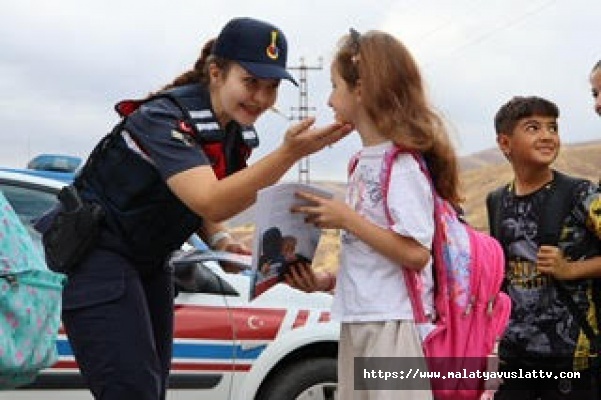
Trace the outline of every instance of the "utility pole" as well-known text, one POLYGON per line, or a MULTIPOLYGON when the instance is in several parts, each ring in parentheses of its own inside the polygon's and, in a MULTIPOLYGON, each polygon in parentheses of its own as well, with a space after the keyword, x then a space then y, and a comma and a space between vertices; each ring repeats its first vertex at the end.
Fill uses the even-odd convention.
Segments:
MULTIPOLYGON (((291 119, 302 120, 309 116, 309 111, 315 111, 315 107, 309 107, 308 100, 308 70, 321 70, 323 62, 321 56, 318 60, 318 65, 314 66, 309 66, 305 64, 304 57, 300 57, 300 66, 287 67, 291 70, 300 70, 300 77, 298 81, 299 85, 299 107, 291 107, 292 115, 291 119)), ((309 155, 299 160, 298 179, 299 183, 310 183, 310 170, 309 155)))

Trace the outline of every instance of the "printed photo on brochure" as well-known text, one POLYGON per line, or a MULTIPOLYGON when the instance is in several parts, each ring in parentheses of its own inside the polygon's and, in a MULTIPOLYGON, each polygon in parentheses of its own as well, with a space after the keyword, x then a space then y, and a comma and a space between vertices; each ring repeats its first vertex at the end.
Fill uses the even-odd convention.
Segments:
POLYGON ((321 230, 312 225, 305 222, 304 214, 294 214, 289 211, 293 205, 303 204, 303 200, 296 197, 295 192, 304 191, 327 197, 332 197, 332 193, 308 184, 298 183, 280 183, 259 191, 255 208, 255 229, 254 234, 252 266, 254 283, 251 287, 251 298, 258 296, 279 282, 282 282, 290 267, 299 263, 306 263, 311 264, 321 236, 321 230))

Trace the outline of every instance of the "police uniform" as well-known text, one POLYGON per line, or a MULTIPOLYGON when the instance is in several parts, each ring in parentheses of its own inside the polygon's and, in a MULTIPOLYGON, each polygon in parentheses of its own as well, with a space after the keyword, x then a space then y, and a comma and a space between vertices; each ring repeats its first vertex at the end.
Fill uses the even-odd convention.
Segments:
POLYGON ((63 320, 74 354, 91 391, 97 399, 158 399, 164 396, 171 359, 173 323, 173 280, 165 262, 172 251, 180 247, 187 238, 201 227, 202 219, 186 207, 168 188, 165 181, 175 174, 198 166, 211 165, 219 179, 245 167, 252 148, 259 142, 252 126, 244 127, 233 121, 224 129, 220 128, 212 110, 208 90, 200 85, 188 85, 166 91, 144 102, 126 101, 118 104, 117 109, 125 118, 95 151, 81 178, 79 190, 83 200, 100 204, 106 213, 97 244, 85 260, 70 272, 63 296, 63 320))

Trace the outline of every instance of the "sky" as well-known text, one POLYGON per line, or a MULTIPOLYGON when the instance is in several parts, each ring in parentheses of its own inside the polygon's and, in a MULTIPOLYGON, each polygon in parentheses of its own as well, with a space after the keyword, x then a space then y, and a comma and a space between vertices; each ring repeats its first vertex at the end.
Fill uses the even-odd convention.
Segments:
MULTIPOLYGON (((595 0, 347 0, 261 1, 237 0, 225 1, 203 0, 107 0, 91 2, 78 0, 3 0, 0 11, 0 166, 21 167, 39 153, 64 153, 85 157, 96 143, 118 120, 112 106, 124 98, 140 98, 168 83, 193 65, 204 43, 218 34, 222 26, 233 17, 246 16, 265 20, 281 27, 289 42, 288 66, 307 66, 308 104, 319 125, 329 123, 334 115, 326 104, 331 89, 329 65, 337 40, 352 27, 359 31, 380 30, 394 34, 410 50, 420 67, 431 102, 448 122, 458 154, 467 155, 496 146, 492 120, 497 109, 514 95, 538 95, 556 102, 560 108, 560 133, 565 144, 601 139, 601 122, 594 112, 588 76, 593 65, 601 56, 599 44, 601 1, 595 0)), ((304 161, 310 180, 345 180, 347 159, 362 146, 355 132, 348 137, 304 161)), ((280 145, 282 134, 293 121, 269 111, 256 124, 262 144, 252 157, 251 163, 280 145)), ((282 82, 276 107, 294 120, 300 97, 298 89, 287 82, 282 82)), ((289 171, 283 180, 298 180, 299 164, 289 171)), ((299 69, 291 71, 298 79, 299 69)))

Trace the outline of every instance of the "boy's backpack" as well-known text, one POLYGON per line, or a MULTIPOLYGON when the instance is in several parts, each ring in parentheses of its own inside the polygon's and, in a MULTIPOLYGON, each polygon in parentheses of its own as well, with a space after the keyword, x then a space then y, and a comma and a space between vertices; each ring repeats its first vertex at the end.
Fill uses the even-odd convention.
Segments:
MULTIPOLYGON (((432 188, 434 203, 435 232, 432 246, 433 266, 435 319, 431 322, 425 314, 420 293, 420 277, 417 272, 404 268, 403 272, 411 301, 416 325, 430 328, 422 341, 427 364, 430 372, 440 372, 440 378, 432 378, 430 382, 434 397, 438 399, 478 399, 484 391, 484 378, 480 373, 487 370, 488 357, 494 353, 495 343, 503 333, 508 323, 511 305, 509 297, 500 291, 504 275, 504 255, 500 244, 492 237, 476 230, 461 219, 453 205, 439 196, 434 188, 427 165, 422 157, 415 153, 410 153, 418 162, 423 173, 427 176, 432 188)), ((392 223, 387 202, 387 196, 393 162, 398 155, 407 151, 396 146, 386 154, 381 175, 384 201, 388 220, 392 223)))
MULTIPOLYGON (((554 183, 544 206, 545 215, 541 217, 539 224, 539 236, 536 240, 541 244, 557 245, 563 224, 570 211, 576 206, 577 199, 575 195, 577 187, 587 180, 570 176, 555 170, 554 171, 554 183)), ((489 229, 493 237, 499 238, 500 234, 499 227, 500 227, 501 209, 504 196, 509 189, 509 185, 506 184, 489 193, 486 200, 489 229)))
POLYGON ((65 280, 65 276, 48 270, 40 250, 36 247, 22 223, 2 194, 0 193, 0 368, 0 389, 8 389, 27 384, 33 381, 40 370, 49 367, 57 361, 56 339, 60 323, 61 301, 61 293, 65 280))

